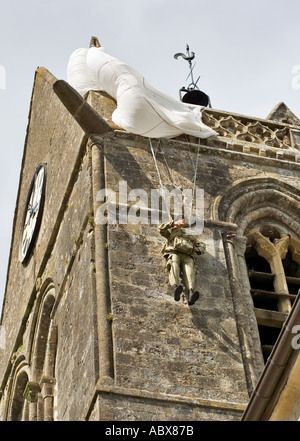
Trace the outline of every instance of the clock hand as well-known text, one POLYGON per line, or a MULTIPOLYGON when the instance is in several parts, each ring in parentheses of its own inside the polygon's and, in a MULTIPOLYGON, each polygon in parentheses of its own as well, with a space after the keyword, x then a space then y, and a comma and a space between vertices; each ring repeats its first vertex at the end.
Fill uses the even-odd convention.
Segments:
POLYGON ((25 221, 24 226, 28 227, 31 223, 35 215, 39 205, 39 202, 37 202, 34 207, 30 204, 29 204, 25 221))

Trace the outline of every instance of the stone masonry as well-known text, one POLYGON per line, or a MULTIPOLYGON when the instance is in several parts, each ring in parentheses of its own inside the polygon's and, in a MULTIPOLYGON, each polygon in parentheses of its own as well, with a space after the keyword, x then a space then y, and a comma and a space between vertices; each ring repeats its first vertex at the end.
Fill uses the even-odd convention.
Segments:
MULTIPOLYGON (((204 229, 201 239, 206 244, 207 252, 199 257, 196 284, 201 299, 190 307, 186 301, 174 302, 161 250, 164 241, 154 224, 98 224, 97 213, 101 206, 98 195, 102 188, 112 189, 118 197, 119 181, 127 182, 128 190, 144 189, 151 200, 151 189, 158 189, 160 185, 148 139, 122 131, 110 121, 115 102, 104 94, 90 91, 83 105, 74 91, 66 86, 63 93, 56 92, 57 80, 43 67, 36 72, 13 228, 13 233, 1 327, 5 330, 5 345, 0 346, 0 416, 1 420, 156 420, 239 420, 263 367, 256 321, 246 276, 240 268, 244 250, 239 228, 251 212, 251 223, 262 205, 276 206, 277 192, 299 201, 300 187, 300 123, 283 104, 265 121, 208 109, 203 119, 221 134, 218 138, 200 141, 188 136, 152 142, 157 149, 156 158, 162 181, 169 188, 192 188, 198 151, 197 188, 204 190, 204 229), (39 163, 46 164, 47 175, 45 203, 41 226, 31 258, 25 266, 18 261, 19 240, 24 208, 31 179, 39 163), (268 191, 274 187, 273 200, 260 201, 257 189, 268 191), (246 194, 249 200, 234 211, 237 201, 246 194)), ((300 229, 293 224, 289 226, 295 235, 300 229)))

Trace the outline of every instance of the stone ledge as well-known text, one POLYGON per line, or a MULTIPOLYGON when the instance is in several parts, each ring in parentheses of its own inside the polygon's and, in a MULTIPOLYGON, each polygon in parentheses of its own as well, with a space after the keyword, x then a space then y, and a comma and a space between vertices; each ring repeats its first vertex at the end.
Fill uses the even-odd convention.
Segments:
POLYGON ((102 394, 109 394, 122 396, 130 398, 135 398, 139 399, 161 401, 181 405, 186 405, 198 407, 203 407, 209 409, 234 411, 242 414, 246 408, 247 403, 241 403, 226 401, 222 401, 184 396, 161 393, 152 392, 145 390, 133 389, 125 388, 118 386, 106 384, 102 384, 99 381, 96 386, 93 398, 85 419, 88 420, 97 397, 102 394))
MULTIPOLYGON (((178 138, 170 139, 160 139, 161 144, 164 148, 170 146, 184 150, 190 151, 188 150, 197 151, 199 147, 199 153, 210 154, 240 160, 244 162, 252 162, 264 165, 279 167, 285 169, 300 170, 300 156, 296 151, 292 154, 292 150, 283 150, 279 149, 275 156, 273 149, 271 156, 265 155, 259 155, 256 151, 244 149, 241 152, 240 145, 237 150, 231 150, 231 146, 219 137, 209 142, 216 145, 206 145, 207 140, 200 140, 199 144, 192 142, 188 142, 178 138)), ((144 144, 148 144, 149 140, 142 136, 119 130, 115 130, 110 134, 99 135, 94 134, 90 137, 94 143, 99 144, 113 137, 126 140, 132 143, 129 147, 142 148, 144 144)))

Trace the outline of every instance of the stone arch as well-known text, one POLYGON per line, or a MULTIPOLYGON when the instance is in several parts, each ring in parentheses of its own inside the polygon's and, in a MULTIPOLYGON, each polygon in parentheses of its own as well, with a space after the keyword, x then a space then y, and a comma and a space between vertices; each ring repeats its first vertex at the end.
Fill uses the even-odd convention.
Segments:
MULTIPOLYGON (((237 240, 247 237, 246 245, 252 241, 259 255, 268 261, 275 276, 275 292, 289 294, 285 279, 281 276, 284 272, 282 261, 290 250, 293 259, 299 266, 300 258, 300 189, 295 187, 280 179, 263 177, 265 178, 250 178, 236 182, 221 196, 215 201, 213 212, 216 219, 236 225, 236 234, 237 240), (273 235, 276 229, 277 238, 273 235), (282 246, 285 241, 287 246, 282 246), (281 242, 281 248, 278 247, 281 242)), ((288 312, 291 306, 290 301, 287 301, 283 311, 288 312)))
MULTIPOLYGON (((282 268, 281 260, 275 257, 274 239, 264 237, 265 231, 269 228, 276 230, 277 240, 283 240, 287 237, 291 237, 290 246, 291 253, 298 259, 300 235, 300 190, 283 180, 272 177, 257 177, 238 181, 226 189, 224 193, 216 198, 212 208, 212 219, 225 224, 223 236, 225 255, 227 260, 238 329, 243 356, 245 371, 249 392, 257 382, 264 365, 263 357, 257 319, 257 312, 254 308, 248 271, 245 256, 246 246, 253 241, 252 245, 257 249, 259 255, 270 263, 273 271, 275 264, 282 268)), ((289 294, 283 283, 279 285, 283 280, 278 271, 275 280, 275 290, 285 295, 289 294)), ((282 313, 288 312, 288 306, 282 313)))
POLYGON ((223 195, 218 196, 215 201, 212 208, 212 217, 214 220, 232 223, 236 224, 239 228, 238 235, 243 235, 244 231, 253 222, 263 218, 270 218, 278 220, 282 224, 287 224, 294 232, 298 236, 300 236, 300 226, 299 222, 300 216, 300 189, 296 188, 282 180, 264 177, 265 178, 251 178, 238 181, 234 183, 231 187, 227 188, 223 195))
POLYGON ((57 341, 57 329, 52 317, 52 313, 55 302, 55 289, 52 281, 48 281, 42 289, 39 296, 39 301, 36 308, 36 325, 33 333, 34 335, 31 356, 31 370, 32 384, 35 392, 33 399, 35 409, 33 413, 33 419, 48 421, 53 420, 53 406, 54 396, 55 374, 55 365, 57 341))
POLYGON ((291 237, 290 242, 290 248, 292 253, 293 259, 299 266, 300 264, 300 241, 295 239, 294 237, 291 237))
POLYGON ((13 384, 12 385, 12 389, 10 402, 9 413, 9 420, 14 421, 29 420, 29 411, 25 397, 25 393, 30 377, 28 365, 24 360, 24 355, 17 357, 13 370, 15 371, 13 384))
POLYGON ((45 291, 42 296, 38 313, 37 319, 37 323, 35 331, 34 341, 32 355, 32 375, 35 381, 38 382, 40 381, 44 370, 45 364, 47 345, 49 338, 50 329, 51 325, 51 314, 55 300, 55 292, 54 288, 52 284, 50 284, 45 291))

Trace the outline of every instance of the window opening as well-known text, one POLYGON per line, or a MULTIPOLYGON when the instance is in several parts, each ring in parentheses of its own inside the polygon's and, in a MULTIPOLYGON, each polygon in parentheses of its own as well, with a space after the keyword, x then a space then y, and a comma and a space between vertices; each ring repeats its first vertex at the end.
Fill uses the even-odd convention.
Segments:
POLYGON ((276 328, 262 325, 258 325, 259 334, 261 342, 261 346, 264 360, 265 364, 267 360, 279 335, 281 328, 276 328))
POLYGON ((26 399, 25 401, 24 395, 25 389, 28 382, 28 377, 26 372, 22 371, 17 377, 11 406, 11 412, 10 421, 24 421, 28 420, 29 415, 28 414, 28 403, 26 399))
POLYGON ((253 297, 254 306, 258 308, 268 309, 272 310, 277 310, 276 301, 272 295, 270 295, 274 290, 273 282, 274 276, 271 272, 271 267, 267 260, 262 257, 258 255, 256 249, 251 246, 247 248, 245 256, 247 265, 252 297, 253 297))
POLYGON ((298 292, 300 288, 300 265, 294 260, 293 259, 293 254, 291 249, 290 247, 286 256, 282 261, 286 277, 286 279, 289 291, 290 294, 297 295, 298 292))
MULTIPOLYGON (((274 263, 274 254, 270 256, 270 261, 258 254, 253 234, 245 253, 245 258, 247 266, 252 298, 257 321, 262 351, 264 361, 266 362, 279 335, 282 326, 287 316, 287 311, 282 308, 282 302, 288 302, 292 305, 300 288, 300 265, 294 260, 294 247, 289 247, 286 253, 279 257, 282 252, 282 248, 278 248, 275 252, 277 261, 282 262, 282 266, 274 263), (282 278, 280 286, 286 284, 288 290, 276 292, 276 285, 278 288, 278 278, 282 278), (271 266, 272 261, 272 268, 278 268, 277 274, 272 272, 271 266), (284 269, 284 273, 280 270, 280 266, 284 269)), ((267 250, 270 244, 273 253, 276 248, 276 245, 281 238, 277 231, 271 228, 265 228, 260 230, 256 237, 260 240, 260 245, 261 249, 267 250)), ((268 254, 263 254, 268 258, 268 254)))

